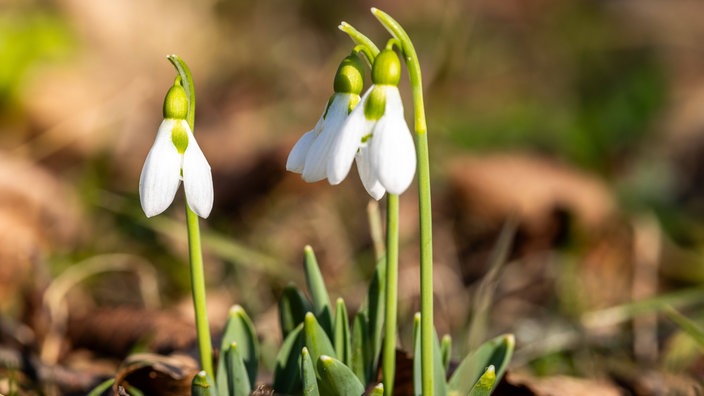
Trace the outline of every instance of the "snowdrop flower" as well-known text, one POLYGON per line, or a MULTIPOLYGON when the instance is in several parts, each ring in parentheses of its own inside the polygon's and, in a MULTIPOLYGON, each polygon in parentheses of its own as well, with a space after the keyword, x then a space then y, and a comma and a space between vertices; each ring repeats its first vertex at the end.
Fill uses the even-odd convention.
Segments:
POLYGON ((188 108, 188 101, 184 88, 176 82, 168 91, 164 104, 164 119, 160 126, 154 143, 145 161, 140 178, 139 188, 141 205, 147 217, 158 215, 168 208, 173 201, 181 180, 183 180, 186 199, 190 209, 202 218, 207 218, 213 206, 213 187, 210 167, 203 153, 197 143, 186 119, 188 108))
POLYGON ((313 130, 304 134, 294 146, 289 155, 286 167, 289 171, 302 174, 302 178, 307 182, 315 182, 328 178, 327 165, 333 141, 344 123, 348 115, 360 100, 359 96, 363 87, 363 66, 361 61, 355 53, 343 59, 336 74, 334 84, 334 93, 331 97, 322 115, 313 130))
POLYGON ((416 165, 415 149, 412 136, 403 116, 403 107, 398 87, 400 76, 400 60, 392 49, 384 49, 375 59, 372 71, 372 80, 373 84, 361 99, 361 104, 353 110, 335 140, 330 153, 327 168, 329 182, 334 185, 340 183, 348 174, 353 160, 356 160, 359 175, 366 190, 375 199, 380 199, 386 191, 392 194, 401 194, 408 188, 414 176, 416 165))

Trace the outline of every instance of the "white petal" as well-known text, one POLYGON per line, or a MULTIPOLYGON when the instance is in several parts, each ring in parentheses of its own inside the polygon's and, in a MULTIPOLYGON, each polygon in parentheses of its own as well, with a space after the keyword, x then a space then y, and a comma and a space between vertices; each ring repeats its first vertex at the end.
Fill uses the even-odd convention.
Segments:
POLYGON ((374 122, 366 119, 364 112, 364 105, 374 85, 365 93, 360 102, 350 114, 333 142, 328 163, 327 173, 328 179, 331 185, 339 184, 348 174, 358 149, 362 145, 361 141, 364 136, 370 133, 374 122))
POLYGON ((370 161, 369 154, 369 146, 366 145, 361 147, 355 158, 359 175, 364 187, 371 197, 377 200, 382 198, 385 192, 385 190, 373 171, 370 161))
POLYGON ((207 218, 212 210, 214 192, 211 171, 210 167, 203 153, 189 128, 187 129, 189 140, 188 145, 183 157, 183 174, 185 194, 189 206, 196 214, 202 218, 207 218))
POLYGON ((312 130, 302 135, 301 137, 293 147, 288 157, 286 166, 286 170, 297 173, 302 173, 304 169, 305 159, 311 145, 317 136, 316 130, 312 130))
POLYGON ((145 161, 140 177, 139 188, 141 205, 146 216, 151 217, 162 213, 172 203, 180 182, 181 157, 172 141, 171 134, 176 120, 166 119, 161 123, 154 143, 145 161))
POLYGON ((391 194, 401 194, 408 188, 414 177, 416 166, 416 156, 413 139, 407 124, 403 116, 403 109, 398 89, 390 86, 387 90, 385 112, 374 127, 373 136, 369 143, 371 165, 382 186, 391 194))
POLYGON ((327 176, 328 161, 333 143, 348 115, 349 102, 351 98, 351 94, 343 94, 335 93, 331 103, 324 115, 319 134, 310 147, 306 156, 302 176, 306 182, 314 182, 325 179, 327 176))

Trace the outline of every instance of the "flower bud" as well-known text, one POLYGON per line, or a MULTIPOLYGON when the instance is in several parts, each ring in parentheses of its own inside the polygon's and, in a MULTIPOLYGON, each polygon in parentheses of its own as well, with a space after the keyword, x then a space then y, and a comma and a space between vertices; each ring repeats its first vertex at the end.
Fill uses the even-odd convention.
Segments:
POLYGON ((355 54, 351 54, 342 61, 336 73, 334 83, 334 92, 339 93, 349 93, 359 95, 363 89, 364 81, 363 72, 364 68, 361 59, 355 54))
POLYGON ((167 93, 164 101, 163 110, 163 115, 165 119, 176 119, 181 120, 186 119, 188 111, 188 99, 184 88, 178 84, 174 84, 167 93))
POLYGON ((401 67, 398 55, 392 49, 384 49, 377 55, 372 68, 372 83, 376 85, 392 85, 396 86, 399 84, 401 72, 401 67))

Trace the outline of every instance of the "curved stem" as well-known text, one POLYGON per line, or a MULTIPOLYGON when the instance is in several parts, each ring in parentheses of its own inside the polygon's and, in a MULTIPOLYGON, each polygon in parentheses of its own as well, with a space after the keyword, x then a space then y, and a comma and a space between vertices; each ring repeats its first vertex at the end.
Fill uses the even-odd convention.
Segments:
POLYGON ((385 306, 384 337, 384 346, 382 359, 383 381, 385 394, 392 395, 395 375, 395 361, 396 339, 397 316, 398 294, 398 254, 399 232, 398 228, 399 206, 398 194, 388 194, 387 199, 387 241, 386 264, 386 287, 385 306))
POLYGON ((392 18, 382 11, 372 7, 371 12, 392 35, 401 42, 404 59, 407 65, 413 98, 416 141, 418 180, 419 204, 420 239, 420 259, 421 273, 420 277, 421 295, 421 361, 422 395, 433 395, 433 339, 434 335, 433 326, 433 288, 432 229, 431 202, 427 129, 424 106, 420 65, 413 45, 405 30, 392 18))
POLYGON ((378 54, 380 52, 377 46, 367 37, 363 34, 357 30, 351 25, 343 21, 338 27, 342 31, 346 33, 352 40, 356 44, 355 51, 360 51, 365 54, 371 68, 375 58, 378 54))
MULTIPOLYGON (((206 307, 206 294, 204 269, 201 246, 201 238, 199 228, 199 219, 186 202, 185 207, 186 211, 190 268, 192 292, 194 306, 199 356, 202 369, 213 378, 215 378, 212 360, 212 345, 206 307)), ((195 105, 195 93, 193 81, 190 70, 183 60, 175 55, 170 55, 166 57, 177 70, 181 78, 181 83, 189 99, 189 105, 187 118, 190 128, 194 131, 195 105)))

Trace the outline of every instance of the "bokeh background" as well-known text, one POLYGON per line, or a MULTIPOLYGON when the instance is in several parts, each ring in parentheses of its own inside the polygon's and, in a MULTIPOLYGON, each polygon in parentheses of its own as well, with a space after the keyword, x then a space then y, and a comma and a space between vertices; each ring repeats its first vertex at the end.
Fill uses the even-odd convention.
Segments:
MULTIPOLYGON (((128 328, 167 314, 148 329, 154 335, 183 320, 184 335, 156 338, 176 350, 192 341, 189 324, 191 313, 182 195, 166 213, 148 221, 141 212, 138 194, 139 173, 160 122, 163 97, 176 74, 164 56, 175 53, 188 63, 195 78, 197 101, 195 134, 214 171, 215 208, 203 225, 211 321, 216 332, 232 304, 239 303, 251 313, 270 359, 278 344, 276 298, 289 281, 302 285, 303 246, 314 247, 333 297, 343 297, 351 308, 361 303, 375 259, 367 214, 369 201, 354 170, 342 185, 308 184, 285 170, 286 155, 300 135, 313 127, 332 92, 333 73, 353 44, 337 27, 343 19, 383 46, 389 36, 368 11, 373 5, 389 13, 403 25, 415 43, 423 71, 431 155, 435 233, 436 322, 439 334, 453 334, 458 359, 478 338, 514 332, 519 342, 511 372, 527 375, 521 380, 537 394, 545 382, 569 378, 585 388, 640 394, 676 389, 686 392, 704 378, 701 347, 664 312, 667 303, 696 323, 703 318, 704 246, 704 3, 694 0, 365 1, 329 2, 319 0, 165 1, 0 0, 0 302, 3 346, 73 370, 99 357, 119 360, 135 349, 135 335, 122 343, 99 337, 105 318, 119 318, 119 326, 128 328), (499 233, 510 218, 517 226, 506 264, 491 262, 499 233), (488 311, 477 300, 477 290, 491 290, 488 311), (490 267, 499 275, 486 280, 490 267)), ((413 314, 418 308, 417 199, 414 187, 401 197, 401 347, 408 350, 413 314)), ((401 80, 408 121, 412 112, 407 80, 401 80)), ((104 372, 114 371, 115 363, 105 363, 104 372)))

